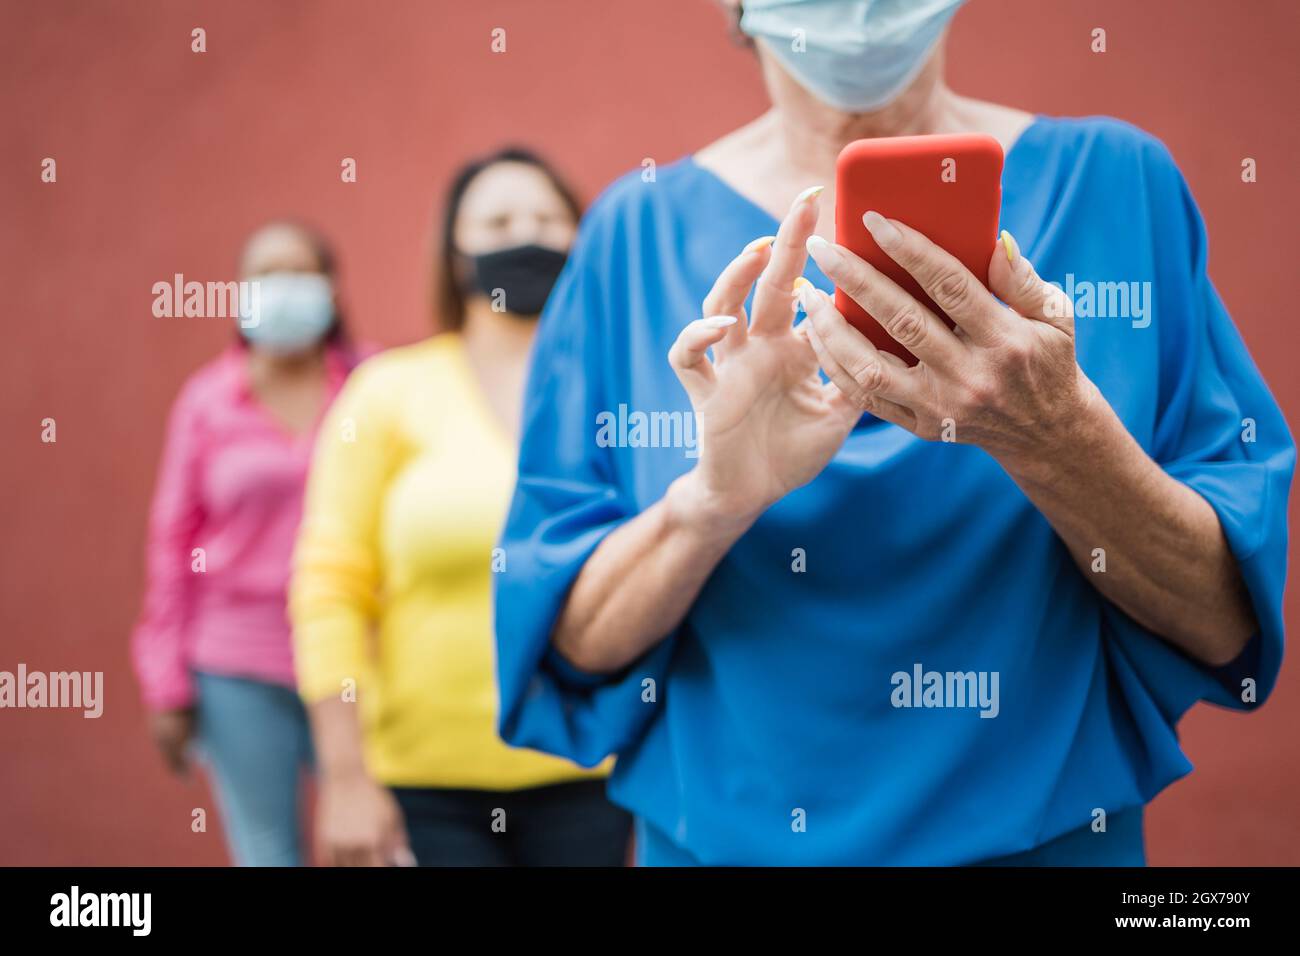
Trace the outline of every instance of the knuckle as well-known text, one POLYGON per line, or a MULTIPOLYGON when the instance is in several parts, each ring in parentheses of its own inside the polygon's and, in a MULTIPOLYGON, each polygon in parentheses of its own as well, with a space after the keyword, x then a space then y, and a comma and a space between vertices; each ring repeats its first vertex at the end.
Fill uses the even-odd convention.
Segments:
POLYGON ((1023 299, 1029 299, 1041 285, 1044 294, 1051 295, 1053 290, 1051 286, 1041 282, 1033 270, 1025 269, 1018 281, 1017 294, 1023 299))
POLYGON ((888 257, 907 272, 914 275, 916 271, 924 269, 926 265, 925 257, 922 250, 918 247, 913 237, 905 235, 902 242, 889 252, 888 257))
POLYGON ((870 284, 865 273, 859 269, 852 269, 837 278, 837 283, 848 297, 860 302, 870 291, 870 284))
POLYGON ((1015 369, 1020 370, 1029 366, 1032 362, 1034 349, 1031 342, 1024 335, 1010 336, 1001 344, 1008 360, 1015 369))
POLYGON ((865 358, 855 363, 849 374, 864 392, 871 393, 878 391, 884 386, 886 377, 885 371, 879 359, 871 358, 865 358))
POLYGON ((778 228, 777 236, 772 246, 774 252, 782 252, 788 254, 803 254, 805 247, 804 242, 799 239, 797 233, 791 228, 778 228))
POLYGON ((926 336, 926 328, 922 315, 914 303, 908 302, 894 308, 889 317, 886 327, 892 337, 902 345, 910 350, 923 342, 926 336))
POLYGON ((757 280, 756 289, 775 299, 783 297, 792 297, 792 292, 789 285, 780 280, 769 270, 764 270, 757 280))
POLYGON ((944 311, 949 312, 959 309, 971 300, 971 287, 969 275, 956 271, 946 271, 939 275, 933 284, 934 297, 936 302, 944 311))
POLYGON ((962 408, 971 409, 983 409, 992 405, 996 396, 996 389, 991 379, 981 375, 973 378, 967 383, 962 396, 963 400, 959 403, 962 408))
POLYGON ((1056 291, 1053 286, 1052 288, 1058 315, 1063 318, 1068 320, 1073 321, 1074 317, 1074 309, 1073 302, 1070 296, 1063 291, 1056 291))
POLYGON ((825 275, 833 281, 834 285, 847 294, 861 294, 867 287, 867 280, 870 269, 862 260, 848 254, 840 254, 829 259, 813 260, 819 264, 825 275))

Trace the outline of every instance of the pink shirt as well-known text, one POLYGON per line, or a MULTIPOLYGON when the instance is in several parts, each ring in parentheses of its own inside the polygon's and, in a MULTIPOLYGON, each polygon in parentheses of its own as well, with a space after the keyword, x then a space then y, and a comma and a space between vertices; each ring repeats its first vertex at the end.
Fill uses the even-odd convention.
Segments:
MULTIPOLYGON (((194 670, 294 686, 294 673, 286 598, 292 551, 302 511, 302 499, 316 428, 301 436, 292 435, 256 400, 248 378, 244 348, 234 346, 190 376, 172 407, 150 516, 147 546, 147 583, 141 616, 132 638, 133 660, 146 705, 153 710, 181 708, 192 704, 194 670)), ((341 348, 327 352, 328 402, 335 397, 351 365, 341 348)))

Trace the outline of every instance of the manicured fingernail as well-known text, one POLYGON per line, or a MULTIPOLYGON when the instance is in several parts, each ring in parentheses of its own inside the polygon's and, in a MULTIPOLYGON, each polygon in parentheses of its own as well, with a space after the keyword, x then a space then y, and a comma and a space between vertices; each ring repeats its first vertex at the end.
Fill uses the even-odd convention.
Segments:
POLYGON ((825 187, 818 185, 809 187, 800 193, 794 201, 794 205, 807 201, 821 194, 825 187))
POLYGON ((1006 230, 1001 230, 1001 238, 1010 266, 1014 269, 1020 256, 1020 252, 1018 244, 1012 235, 1006 230))
POLYGON ((821 236, 813 234, 806 242, 806 249, 809 255, 823 268, 837 264, 840 260, 840 250, 821 236))
POLYGON ((795 300, 799 306, 802 306, 805 312, 808 312, 811 302, 812 290, 815 288, 810 281, 801 276, 795 279, 792 288, 795 300))
POLYGON ((902 239, 902 235, 896 227, 877 212, 869 211, 863 215, 863 223, 881 248, 897 245, 902 239))
POLYGON ((704 319, 704 323, 706 327, 717 329, 724 328, 732 325, 737 322, 737 317, 730 315, 716 315, 704 319))
POLYGON ((775 240, 776 236, 764 236, 753 240, 744 247, 743 252, 748 253, 755 252, 771 245, 775 240))

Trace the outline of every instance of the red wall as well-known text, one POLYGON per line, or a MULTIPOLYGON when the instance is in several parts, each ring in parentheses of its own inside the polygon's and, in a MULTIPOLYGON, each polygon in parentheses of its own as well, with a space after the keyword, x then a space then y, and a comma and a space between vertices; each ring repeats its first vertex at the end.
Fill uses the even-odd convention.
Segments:
MULTIPOLYGON (((5 2, 0 10, 0 117, 0 286, 8 300, 0 367, 6 397, 0 408, 0 669, 104 670, 107 707, 98 721, 59 711, 0 711, 0 863, 216 863, 225 860, 218 831, 190 833, 190 808, 212 805, 203 783, 179 784, 163 773, 147 739, 125 648, 141 585, 142 528, 167 406, 185 375, 229 340, 228 322, 153 319, 151 285, 178 272, 201 280, 229 278, 240 239, 267 217, 292 213, 320 223, 340 243, 351 321, 366 339, 390 345, 426 334, 429 237, 436 198, 451 168, 469 153, 506 141, 531 142, 556 158, 589 195, 648 156, 667 163, 756 114, 766 104, 750 53, 730 47, 723 19, 708 0, 499 2, 304 0, 136 0, 5 2), (357 158, 359 182, 340 182, 341 158, 357 158), (207 28, 208 53, 190 52, 190 30, 207 28), (58 444, 41 444, 40 421, 57 419, 58 444), (507 28, 507 53, 488 50, 493 27, 507 28), (44 157, 57 159, 58 183, 39 182, 44 157)), ((1117 115, 1162 136, 1184 168, 1209 224, 1212 275, 1292 421, 1300 410, 1294 306, 1297 128, 1295 118, 1300 5, 1288 0, 1228 4, 1207 0, 973 0, 956 20, 950 51, 950 80, 959 91, 1046 113, 1117 115), (1258 160, 1259 182, 1242 184, 1239 164, 1246 155, 1258 160), (1090 30, 1107 29, 1108 53, 1089 53, 1090 30)), ((1157 864, 1300 864, 1300 676, 1292 659, 1270 704, 1251 718, 1199 707, 1182 724, 1185 747, 1199 769, 1158 799, 1149 815, 1150 857, 1157 864)), ((1293 590, 1287 620, 1299 622, 1293 590)))

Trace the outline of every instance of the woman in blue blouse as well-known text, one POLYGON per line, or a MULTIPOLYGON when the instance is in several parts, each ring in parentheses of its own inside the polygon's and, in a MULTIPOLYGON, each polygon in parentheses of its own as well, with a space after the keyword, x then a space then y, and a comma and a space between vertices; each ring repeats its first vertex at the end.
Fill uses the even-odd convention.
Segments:
POLYGON ((1286 425, 1208 277, 1204 224, 1171 155, 1149 135, 1110 119, 1049 119, 955 95, 942 83, 943 32, 959 1, 747 0, 739 26, 754 41, 774 108, 647 182, 633 174, 613 185, 590 212, 542 320, 526 402, 527 425, 496 603, 504 738, 592 765, 617 753, 610 796, 636 814, 645 864, 1141 864, 1143 804, 1192 768, 1179 749, 1174 725, 1197 699, 1250 710, 1267 696, 1281 662, 1286 502, 1295 453, 1286 425), (954 332, 867 264, 833 244, 833 198, 808 183, 830 183, 841 146, 860 137, 963 131, 990 133, 1004 144, 1002 239, 990 265, 991 292, 907 224, 866 216, 877 242, 955 319, 954 332), (848 326, 825 294, 838 284, 921 360, 909 371, 848 326), (1115 281, 1132 291, 1123 316, 1101 308, 1088 290, 1115 281))

